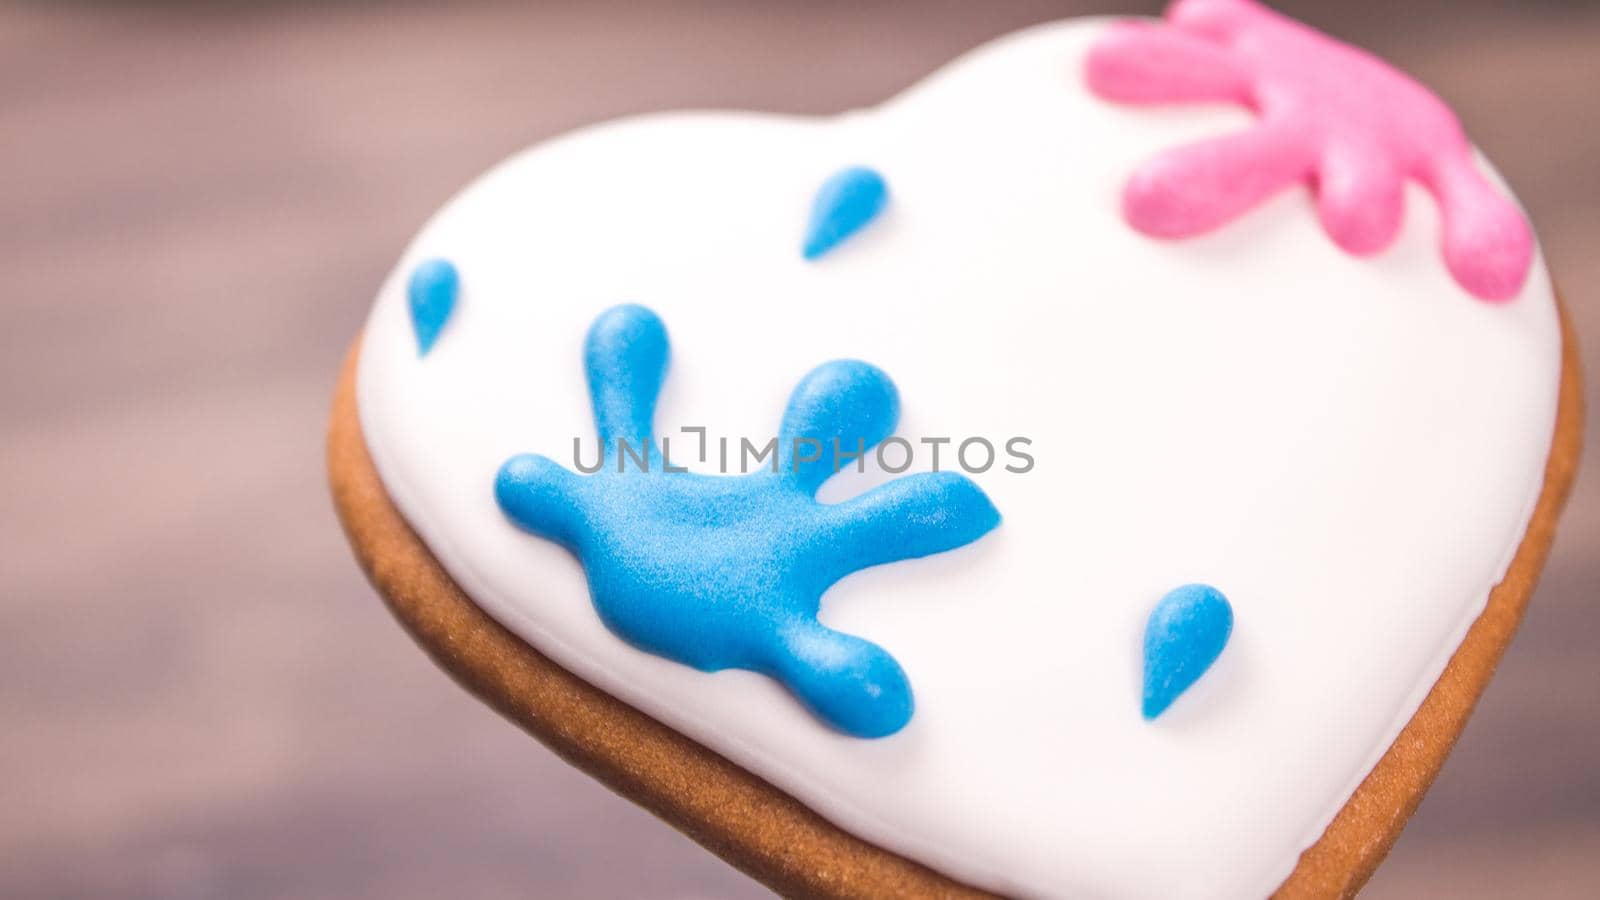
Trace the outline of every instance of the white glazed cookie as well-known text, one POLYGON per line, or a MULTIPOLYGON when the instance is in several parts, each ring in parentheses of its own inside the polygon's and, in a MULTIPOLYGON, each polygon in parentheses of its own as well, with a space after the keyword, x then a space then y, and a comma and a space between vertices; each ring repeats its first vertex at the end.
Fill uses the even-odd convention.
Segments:
MULTIPOLYGON (((387 495, 456 584, 491 616, 561 667, 762 778, 845 831, 968 885, 1019 896, 1230 897, 1268 894, 1283 882, 1418 709, 1522 544, 1550 457, 1562 367, 1562 333, 1550 277, 1536 252, 1515 296, 1488 303, 1463 286, 1441 256, 1436 202, 1413 183, 1392 245, 1355 257, 1327 236, 1310 191, 1280 190, 1235 220, 1182 240, 1155 240, 1128 224, 1122 193, 1131 171, 1167 149, 1249 128, 1253 114, 1232 105, 1132 106, 1106 100, 1085 83, 1086 57, 1118 25, 1084 19, 1034 28, 977 49, 883 106, 824 120, 713 112, 648 116, 591 127, 515 156, 469 186, 423 229, 381 290, 361 342, 356 391, 361 429, 387 495), (737 666, 708 674, 608 629, 577 555, 519 527, 496 497, 496 475, 516 455, 536 451, 569 468, 593 458, 595 425, 585 373, 585 332, 618 303, 647 305, 671 331, 672 349, 654 432, 673 437, 672 463, 717 475, 717 438, 767 440, 796 383, 824 359, 863 359, 893 376, 912 473, 955 468, 994 504, 1000 526, 928 556, 861 569, 825 590, 821 622, 890 652, 915 690, 915 712, 888 736, 866 738, 832 725, 773 678, 737 666), (1216 587, 1231 605, 1232 634, 1208 671, 1156 718, 1142 715, 1146 623, 1163 595, 1194 582, 1216 587), (882 174, 888 202, 834 247, 801 253, 818 186, 849 166, 882 174), (422 343, 407 288, 416 270, 445 259, 458 281, 422 343), (966 438, 989 440, 999 457, 983 472, 951 458, 966 438), (697 455, 682 427, 704 427, 712 452, 697 455)), ((818 496, 832 504, 898 480, 868 452, 865 473, 842 472, 818 496)))

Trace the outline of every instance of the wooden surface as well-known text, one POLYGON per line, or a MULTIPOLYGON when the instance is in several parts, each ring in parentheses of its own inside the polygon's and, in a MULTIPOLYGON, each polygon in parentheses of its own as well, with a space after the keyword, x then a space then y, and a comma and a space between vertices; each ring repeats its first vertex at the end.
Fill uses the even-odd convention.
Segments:
MULTIPOLYGON (((0 6, 0 562, 0 896, 241 897, 752 897, 762 892, 692 844, 576 773, 443 678, 394 624, 356 570, 333 520, 321 474, 321 432, 340 355, 384 273, 420 220, 466 180, 519 146, 597 118, 679 106, 739 106, 819 113, 872 103, 973 44, 1021 25, 1091 8, 1070 2, 684 3, 340 7, 227 5, 218 9, 48 4, 0 6)), ((1600 887, 1600 493, 1592 449, 1546 578, 1519 637, 1440 780, 1368 892, 1371 897, 1595 897, 1600 887)), ((1600 127, 1592 97, 1600 78, 1600 6, 1578 3, 1396 2, 1385 4, 1286 3, 1282 6, 1399 61, 1450 99, 1530 207, 1586 347, 1600 349, 1600 127)))

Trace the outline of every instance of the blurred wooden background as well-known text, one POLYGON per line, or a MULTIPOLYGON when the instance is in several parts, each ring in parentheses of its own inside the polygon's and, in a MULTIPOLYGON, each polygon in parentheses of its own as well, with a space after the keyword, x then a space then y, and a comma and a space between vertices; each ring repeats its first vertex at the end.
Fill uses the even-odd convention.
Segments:
MULTIPOLYGON (((0 772, 0 895, 8 897, 753 897, 763 892, 670 830, 580 776, 450 684, 395 627, 350 560, 324 494, 320 444, 337 364, 382 276, 420 221, 467 179, 521 146, 598 118, 672 107, 752 107, 821 114, 877 101, 974 44, 1025 24, 1084 11, 1150 11, 1139 2, 681 2, 508 6, 27 4, 0 6, 0 772)), ((1593 451, 1552 563, 1522 633, 1443 776, 1370 890, 1371 897, 1600 897, 1600 465, 1593 451)), ((1457 0, 1363 4, 1306 1, 1281 6, 1401 63, 1449 98, 1531 208, 1591 356, 1600 352, 1600 154, 1600 7, 1593 3, 1457 0)))

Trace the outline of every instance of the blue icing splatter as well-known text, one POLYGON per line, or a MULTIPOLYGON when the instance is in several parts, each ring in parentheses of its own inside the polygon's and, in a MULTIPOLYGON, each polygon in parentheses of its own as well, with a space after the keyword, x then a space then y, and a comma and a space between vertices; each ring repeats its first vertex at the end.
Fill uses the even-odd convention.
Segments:
POLYGON ((419 348, 419 355, 425 355, 430 351, 454 309, 459 289, 459 276, 453 264, 444 259, 430 259, 421 263, 413 270, 408 283, 408 298, 411 317, 419 348))
POLYGON ((1174 589, 1163 598, 1149 617, 1145 631, 1143 715, 1147 720, 1156 718, 1204 674, 1219 656, 1228 641, 1233 625, 1233 614, 1230 603, 1220 591, 1204 584, 1191 584, 1174 589))
POLYGON ((881 213, 888 200, 887 186, 882 176, 871 168, 856 166, 840 170, 825 181, 816 194, 803 246, 803 257, 808 260, 815 260, 863 228, 881 213))
POLYGON ((1000 515, 976 483, 953 472, 924 473, 896 479, 840 504, 820 504, 813 495, 834 472, 833 451, 870 448, 891 434, 898 417, 898 393, 885 372, 860 361, 831 361, 806 374, 789 398, 773 457, 745 476, 723 477, 663 471, 668 460, 652 439, 652 419, 668 363, 668 338, 660 318, 642 306, 626 305, 607 310, 594 322, 586 341, 585 362, 599 438, 605 448, 599 472, 584 478, 543 456, 521 454, 504 463, 496 478, 495 494, 502 511, 520 527, 564 546, 576 555, 586 570, 594 606, 604 623, 622 638, 647 651, 708 671, 736 668, 764 673, 785 685, 818 716, 839 730, 861 737, 882 737, 902 729, 914 712, 906 673, 885 650, 866 640, 824 627, 817 618, 821 596, 836 580, 863 568, 950 550, 976 540, 999 524, 1000 515))

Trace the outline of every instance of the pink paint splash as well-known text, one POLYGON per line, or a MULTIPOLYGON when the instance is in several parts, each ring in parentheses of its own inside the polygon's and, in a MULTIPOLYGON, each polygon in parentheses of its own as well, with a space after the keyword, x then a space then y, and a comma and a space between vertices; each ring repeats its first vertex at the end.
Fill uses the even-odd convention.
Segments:
POLYGON ((1473 161, 1472 149, 1455 115, 1435 94, 1377 58, 1247 0, 1179 0, 1169 8, 1165 23, 1122 22, 1097 44, 1088 56, 1087 79, 1092 90, 1109 100, 1136 104, 1220 102, 1240 103, 1258 114, 1260 123, 1246 132, 1171 150, 1147 162, 1133 174, 1124 193, 1124 211, 1132 226, 1149 235, 1168 238, 1188 237, 1219 227, 1290 185, 1308 181, 1316 195, 1323 226, 1336 243, 1353 255, 1375 254, 1391 244, 1401 226, 1404 180, 1416 179, 1436 197, 1443 219, 1443 254, 1450 271, 1464 288, 1483 300, 1503 301, 1517 296, 1531 267, 1535 238, 1518 207, 1484 177, 1473 161))

